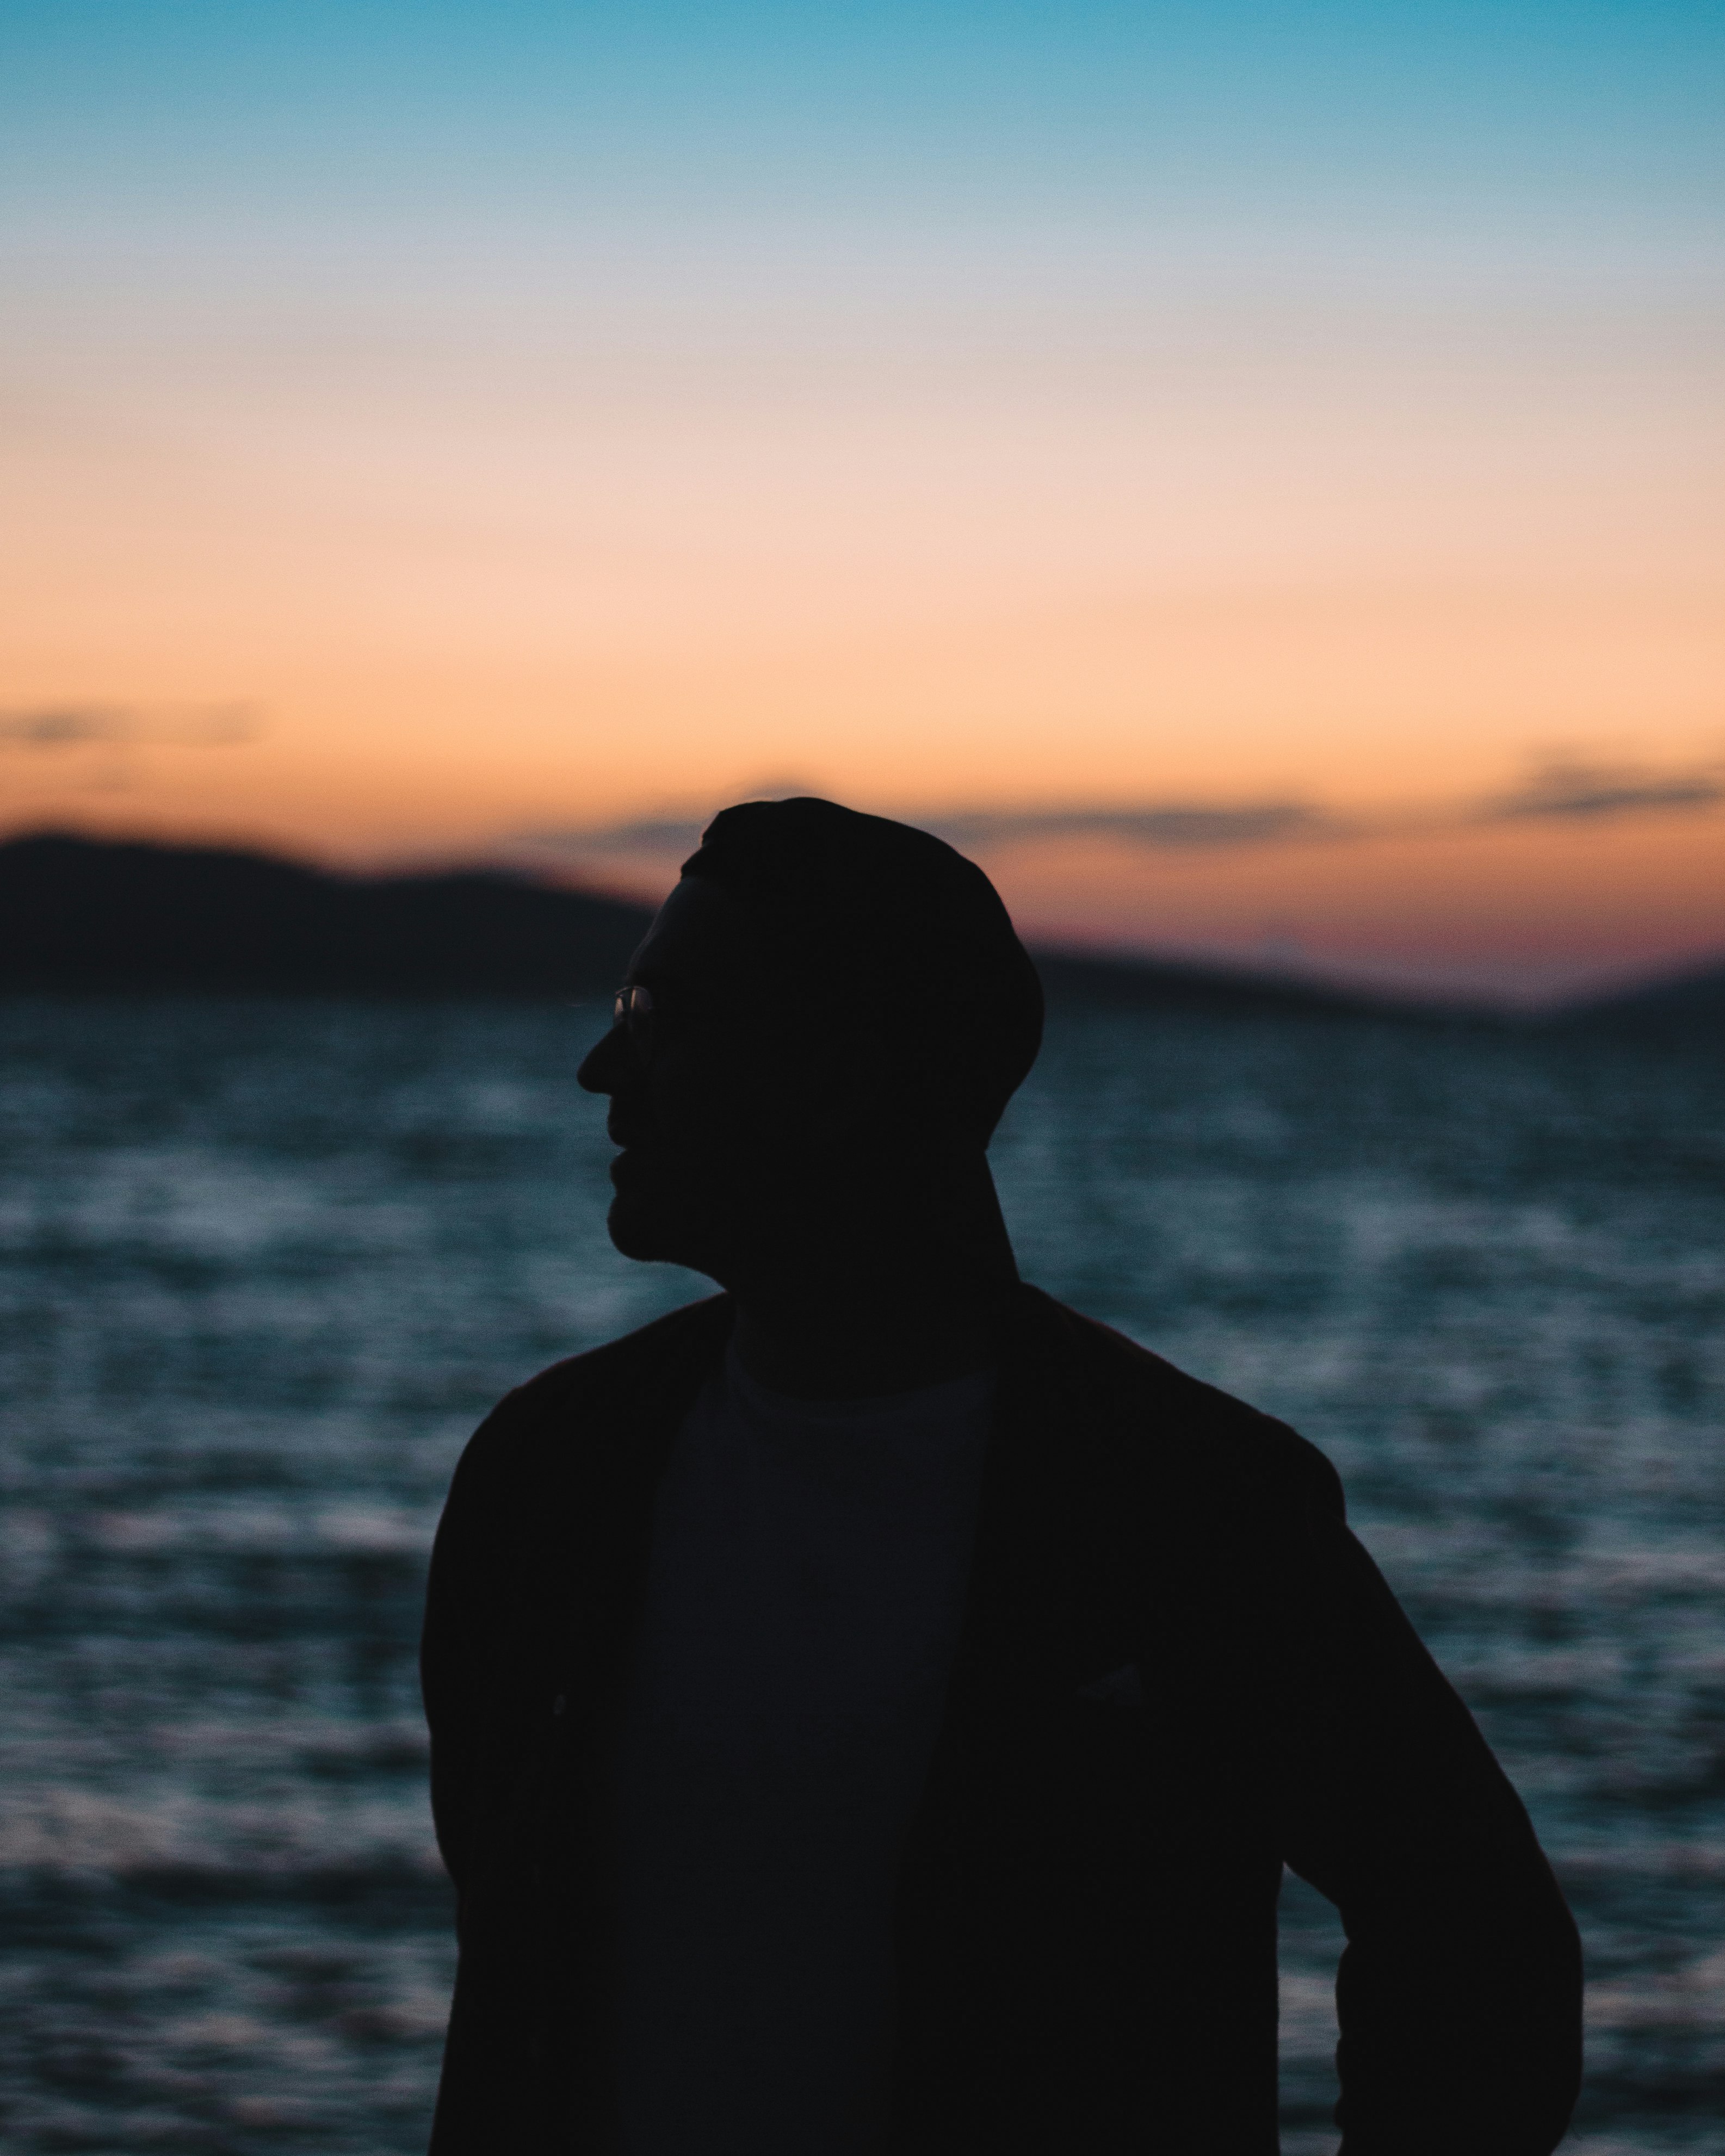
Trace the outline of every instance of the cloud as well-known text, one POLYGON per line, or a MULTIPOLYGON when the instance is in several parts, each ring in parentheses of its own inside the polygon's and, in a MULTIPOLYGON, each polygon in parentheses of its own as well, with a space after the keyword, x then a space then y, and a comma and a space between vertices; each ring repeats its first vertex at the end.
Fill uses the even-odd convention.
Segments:
MULTIPOLYGON (((1725 804, 1725 764, 1712 763, 1662 772, 1559 758, 1537 765, 1516 786, 1483 797, 1353 812, 1287 797, 1247 803, 1172 799, 1092 806, 1044 803, 1006 809, 959 808, 942 813, 911 812, 907 819, 966 851, 980 854, 1014 845, 1093 839, 1168 854, 1249 849, 1290 844, 1337 844, 1363 839, 1463 833, 1521 822, 1600 822, 1626 815, 1692 814, 1725 804)), ((590 826, 521 834, 516 844, 528 854, 569 860, 612 856, 680 860, 697 844, 711 807, 701 813, 665 814, 590 826)))
POLYGON ((0 745, 8 747, 47 751, 99 742, 110 743, 121 737, 117 715, 105 711, 64 708, 51 708, 0 714, 0 745))
MULTIPOLYGON (((1625 815, 1688 815, 1725 804, 1725 763, 1700 763, 1661 773, 1639 765, 1607 765, 1558 757, 1538 765, 1508 791, 1456 800, 1350 812, 1286 798, 1256 802, 1157 800, 1091 806, 1034 802, 1019 808, 950 808, 943 813, 911 811, 907 819, 969 853, 1070 839, 1099 839, 1165 855, 1280 845, 1340 845, 1363 839, 1409 839, 1536 821, 1604 821, 1625 815)), ((695 849, 717 803, 698 813, 665 813, 567 830, 521 832, 516 844, 530 853, 573 860, 624 854, 683 858, 695 849)))
POLYGON ((741 785, 723 801, 716 801, 698 811, 683 809, 572 830, 554 830, 520 834, 520 843, 553 851, 607 854, 687 855, 699 845, 706 823, 727 803, 823 795, 824 788, 804 775, 772 774, 741 785))
MULTIPOLYGON (((910 814, 909 819, 965 850, 1064 839, 1107 839, 1158 850, 1215 849, 1344 835, 1353 826, 1310 803, 1279 800, 1245 804, 1178 801, 1117 807, 1034 806, 1012 810, 984 809, 910 814)), ((652 816, 570 829, 542 830, 519 834, 518 844, 567 857, 685 855, 695 849, 712 809, 696 814, 652 816)))
POLYGON ((161 707, 85 706, 49 706, 0 711, 0 750, 48 752, 95 746, 128 747, 161 745, 198 747, 227 746, 254 740, 262 729, 262 716, 254 706, 240 704, 209 706, 161 707))
POLYGON ((1224 805, 1182 801, 1112 808, 1035 808, 1014 811, 963 813, 932 819, 929 826, 957 846, 982 846, 1070 837, 1102 837, 1156 850, 1214 849, 1343 836, 1353 829, 1343 819, 1311 804, 1295 801, 1224 805))
POLYGON ((567 830, 538 831, 521 834, 521 843, 556 851, 601 855, 608 854, 678 852, 687 854, 697 845, 710 814, 690 818, 651 818, 567 830))
POLYGON ((1646 811, 1681 811, 1715 806, 1725 800, 1725 767, 1717 764, 1662 774, 1633 767, 1595 766, 1558 758, 1538 768, 1519 786, 1487 804, 1481 821, 1536 819, 1589 820, 1646 811))

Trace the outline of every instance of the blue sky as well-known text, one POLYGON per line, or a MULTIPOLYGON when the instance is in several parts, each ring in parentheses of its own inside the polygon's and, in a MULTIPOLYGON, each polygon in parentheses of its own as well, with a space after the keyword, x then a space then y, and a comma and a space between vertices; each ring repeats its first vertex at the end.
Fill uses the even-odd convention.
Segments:
POLYGON ((350 191, 361 213, 809 213, 974 218, 1196 213, 1401 212, 1423 224, 1487 216, 1699 221, 1717 208, 1725 16, 1717 6, 1640 5, 1153 5, 672 6, 382 5, 362 0, 64 0, 23 6, 3 10, 5 155, 11 187, 28 206, 178 203, 208 212, 308 208, 350 191))

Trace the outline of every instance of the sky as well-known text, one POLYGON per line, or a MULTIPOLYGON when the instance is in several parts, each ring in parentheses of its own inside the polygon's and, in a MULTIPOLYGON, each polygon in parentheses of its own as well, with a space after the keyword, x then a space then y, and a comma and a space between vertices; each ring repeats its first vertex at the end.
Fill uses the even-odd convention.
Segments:
POLYGON ((983 861, 1027 933, 1539 1002, 1725 952, 1725 11, 1686 0, 1614 4, 1113 4, 452 5, 447 0, 0 0, 0 832, 52 827, 257 843, 342 865, 491 858, 656 896, 704 819, 727 800, 803 790, 930 824, 983 861))

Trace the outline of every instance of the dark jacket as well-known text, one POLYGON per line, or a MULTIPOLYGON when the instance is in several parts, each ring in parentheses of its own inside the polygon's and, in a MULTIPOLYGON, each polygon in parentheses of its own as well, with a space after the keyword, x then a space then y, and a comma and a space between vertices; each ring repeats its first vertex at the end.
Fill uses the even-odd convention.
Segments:
MULTIPOLYGON (((1276 1899, 1285 1861, 1337 1904, 1348 1937, 1338 1981, 1345 2156, 1546 2156, 1563 2133, 1579 2082, 1580 1969, 1576 1931, 1521 1804, 1345 1521, 1334 1469, 1296 1434, 1027 1287, 1008 1327, 963 1628, 934 1760, 901 1858, 894 1917, 898 1977, 894 2147, 909 2156, 1262 2156, 1277 2148, 1276 1899)), ((719 1296, 552 1368, 506 1398, 478 1431, 458 1466, 434 1554, 423 1659, 438 1838, 459 1893, 459 1966, 432 2146, 435 2156, 598 2156, 614 2145, 608 1974, 614 1934, 604 1790, 644 1592, 655 1486, 685 1409, 722 1353, 732 1310, 719 1296)))

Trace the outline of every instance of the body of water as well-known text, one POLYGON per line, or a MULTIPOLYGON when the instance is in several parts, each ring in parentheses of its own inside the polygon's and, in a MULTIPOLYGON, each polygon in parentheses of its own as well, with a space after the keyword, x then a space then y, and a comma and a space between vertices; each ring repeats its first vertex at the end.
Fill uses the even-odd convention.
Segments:
MULTIPOLYGON (((430 1839, 414 1658, 425 1555, 449 1472, 470 1429, 510 1383, 706 1290, 688 1275, 627 1265, 606 1241, 603 1112, 572 1081, 598 1009, 44 998, 0 1004, 0 1490, 4 1502, 0 1642, 0 2134, 14 2151, 388 2156, 424 2148, 452 1962, 449 1899, 430 1839)), ((1522 1789, 1584 1926, 1590 1969, 1589 2081, 1572 2145, 1592 2156, 1725 2148, 1725 1074, 1705 1051, 1358 1022, 1069 1011, 996 1142, 997 1175, 1027 1277, 1302 1429, 1343 1470, 1357 1525, 1522 1789)), ((1319 1897, 1291 1881, 1285 1904, 1284 2085, 1289 2152, 1327 2150, 1334 1921, 1319 1897)))

